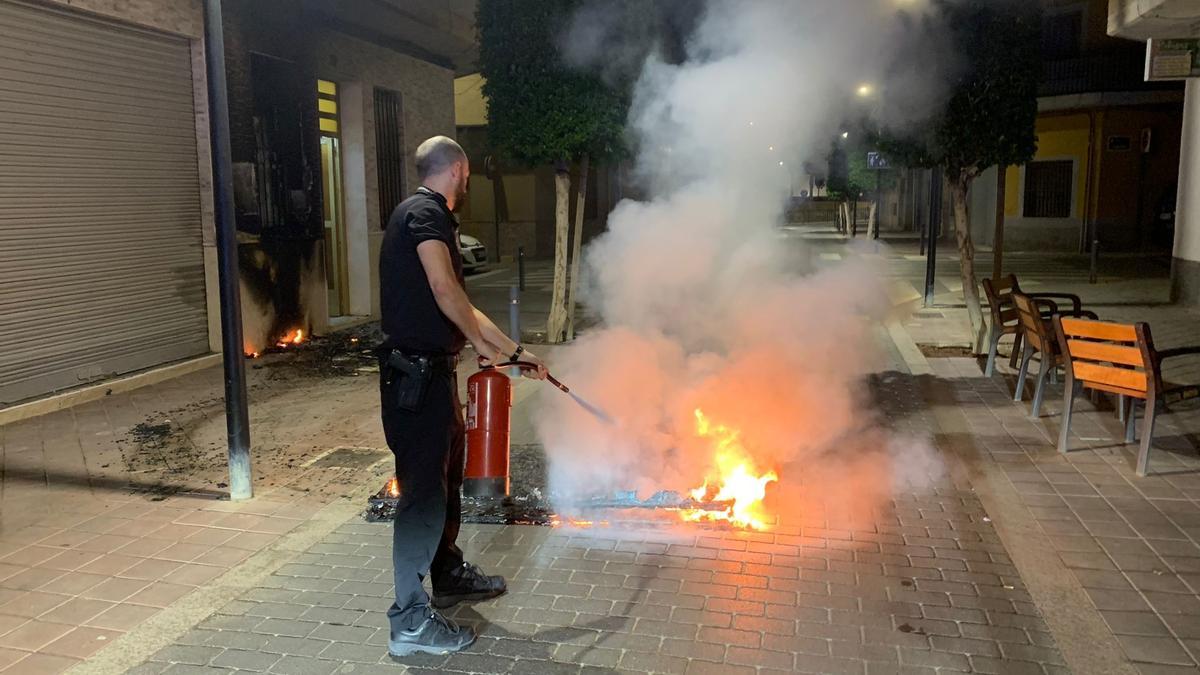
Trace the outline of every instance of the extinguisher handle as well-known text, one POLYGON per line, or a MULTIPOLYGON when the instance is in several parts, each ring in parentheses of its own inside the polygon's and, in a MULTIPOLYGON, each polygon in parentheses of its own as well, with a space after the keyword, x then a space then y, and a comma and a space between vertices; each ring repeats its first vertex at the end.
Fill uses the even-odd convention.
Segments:
MULTIPOLYGON (((485 369, 496 368, 504 368, 515 367, 521 370, 538 370, 539 366, 531 362, 523 361, 510 361, 489 366, 482 365, 483 360, 481 356, 480 360, 481 368, 485 369)), ((561 382, 548 373, 546 379, 553 385, 565 393, 570 393, 570 389, 561 382)))

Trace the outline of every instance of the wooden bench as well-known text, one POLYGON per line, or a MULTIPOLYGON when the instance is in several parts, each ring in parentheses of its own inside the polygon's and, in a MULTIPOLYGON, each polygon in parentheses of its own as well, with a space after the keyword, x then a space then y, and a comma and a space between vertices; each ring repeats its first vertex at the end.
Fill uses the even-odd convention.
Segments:
MULTIPOLYGON (((1012 301, 1012 293, 1022 293, 1016 275, 1008 275, 1000 279, 984 279, 982 283, 988 302, 991 315, 991 323, 988 340, 989 345, 985 376, 992 377, 1000 339, 1006 335, 1014 335, 1014 342, 1009 367, 1017 367, 1023 339, 1017 310, 1012 301)), ((1070 300, 1073 309, 1065 314, 1078 315, 1082 312, 1082 302, 1078 295, 1063 293, 1025 293, 1028 297, 1044 301, 1047 320, 1058 309, 1058 305, 1051 299, 1070 300)))
POLYGON ((1120 324, 1065 317, 1055 314, 1053 320, 1061 352, 1069 356, 1065 361, 1066 380, 1062 426, 1058 446, 1060 452, 1067 453, 1073 401, 1079 387, 1119 395, 1119 407, 1129 406, 1125 415, 1126 443, 1135 441, 1135 408, 1138 400, 1144 401, 1144 417, 1140 448, 1136 464, 1137 476, 1146 476, 1156 415, 1161 407, 1181 400, 1200 397, 1200 385, 1182 385, 1163 382, 1161 374, 1161 363, 1166 359, 1189 354, 1200 354, 1200 346, 1159 351, 1155 349, 1149 325, 1145 323, 1120 324))
MULTIPOLYGON (((1031 414, 1034 418, 1039 417, 1047 381, 1064 362, 1053 325, 1046 315, 1053 316, 1056 308, 1052 302, 1044 299, 1037 299, 1017 291, 1012 291, 1011 296, 1018 315, 1018 320, 1024 345, 1013 401, 1022 401, 1030 362, 1034 355, 1039 356, 1040 367, 1036 384, 1031 414)), ((1095 319, 1099 318, 1094 313, 1079 309, 1077 315, 1095 319)))

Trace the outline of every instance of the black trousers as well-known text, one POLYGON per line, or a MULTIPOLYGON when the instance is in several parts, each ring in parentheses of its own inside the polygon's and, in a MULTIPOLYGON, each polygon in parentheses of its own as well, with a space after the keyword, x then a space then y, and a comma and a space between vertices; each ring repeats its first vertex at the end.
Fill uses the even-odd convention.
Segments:
MULTIPOLYGON (((435 584, 447 573, 463 564, 463 553, 455 544, 461 524, 461 490, 464 468, 465 428, 455 373, 436 372, 433 376, 421 408, 414 412, 383 408, 382 417, 386 440, 394 455, 400 494, 394 523, 392 556, 394 569, 395 601, 387 613, 392 632, 415 629, 423 620, 430 599, 423 587, 424 576, 430 573, 435 584)), ((386 402, 385 385, 381 376, 381 394, 386 402)))

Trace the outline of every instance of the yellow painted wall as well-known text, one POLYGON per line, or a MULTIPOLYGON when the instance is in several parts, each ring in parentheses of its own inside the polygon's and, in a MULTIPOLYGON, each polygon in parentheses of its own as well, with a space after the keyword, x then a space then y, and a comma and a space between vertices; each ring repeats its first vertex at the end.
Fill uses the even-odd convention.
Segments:
MULTIPOLYGON (((1088 175, 1091 164, 1089 153, 1089 135, 1090 125, 1088 113, 1063 115, 1047 115, 1039 117, 1036 124, 1038 144, 1035 160, 1075 159, 1077 163, 1075 193, 1075 209, 1071 216, 1077 218, 1084 218, 1088 175)), ((1020 167, 1009 167, 1007 174, 1005 207, 1006 217, 1022 217, 1020 206, 1023 188, 1020 167)), ((1102 127, 1102 113, 1096 113, 1096 134, 1102 127)))
POLYGON ((482 93, 483 78, 478 73, 457 78, 454 83, 455 91, 455 110, 456 126, 482 126, 487 124, 487 105, 482 93))
MULTIPOLYGON (((535 196, 536 181, 533 173, 504 175, 504 187, 508 208, 508 222, 536 221, 535 196)), ((491 179, 479 173, 471 174, 468 202, 459 214, 461 221, 483 221, 490 222, 493 218, 493 188, 491 179)))

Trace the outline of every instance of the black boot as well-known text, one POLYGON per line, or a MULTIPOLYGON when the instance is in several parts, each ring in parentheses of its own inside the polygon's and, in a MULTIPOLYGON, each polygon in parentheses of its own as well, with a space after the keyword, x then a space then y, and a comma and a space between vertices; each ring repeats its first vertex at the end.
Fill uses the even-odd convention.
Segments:
POLYGON ((460 602, 485 600, 497 597, 506 592, 506 582, 502 576, 490 576, 485 574, 477 566, 464 562, 462 565, 433 580, 432 604, 439 609, 448 608, 460 602))
POLYGON ((432 608, 428 608, 427 616, 423 622, 413 630, 391 633, 389 643, 389 656, 396 659, 418 653, 425 653, 438 655, 461 651, 473 643, 476 636, 474 630, 468 627, 461 627, 432 608))

